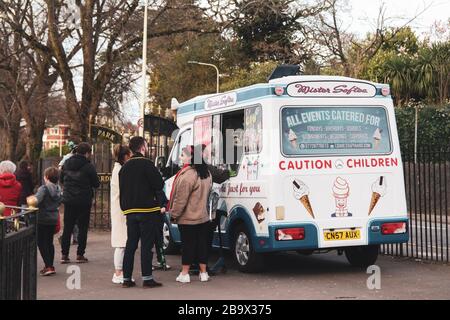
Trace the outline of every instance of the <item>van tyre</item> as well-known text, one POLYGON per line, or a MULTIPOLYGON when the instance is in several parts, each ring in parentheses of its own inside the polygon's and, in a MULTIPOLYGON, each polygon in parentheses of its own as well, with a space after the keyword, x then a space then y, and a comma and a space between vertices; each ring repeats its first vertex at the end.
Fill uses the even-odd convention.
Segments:
POLYGON ((351 247, 345 248, 345 255, 350 264, 355 267, 362 268, 366 268, 371 265, 375 263, 377 259, 379 251, 379 245, 368 245, 370 246, 365 246, 351 247))
POLYGON ((165 221, 163 225, 163 249, 165 254, 170 255, 178 254, 180 251, 180 246, 174 242, 170 232, 170 228, 167 222, 165 221))
POLYGON ((250 234, 248 230, 244 224, 239 224, 235 230, 233 240, 233 257, 238 267, 239 271, 246 273, 253 273, 261 271, 263 269, 264 261, 264 255, 260 253, 255 252, 252 244, 250 234))

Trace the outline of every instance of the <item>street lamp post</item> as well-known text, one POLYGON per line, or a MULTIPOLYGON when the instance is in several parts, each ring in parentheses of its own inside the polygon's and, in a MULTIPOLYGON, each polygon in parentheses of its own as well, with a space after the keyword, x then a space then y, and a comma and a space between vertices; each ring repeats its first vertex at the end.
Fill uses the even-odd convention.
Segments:
POLYGON ((214 68, 215 68, 217 76, 216 79, 216 93, 219 93, 219 71, 216 65, 212 64, 206 63, 195 61, 188 61, 189 64, 196 64, 201 65, 210 66, 214 68))
MULTIPOLYGON (((140 112, 140 116, 143 120, 143 123, 145 123, 145 108, 147 93, 147 40, 147 36, 148 4, 148 0, 145 0, 144 9, 144 14, 143 37, 143 42, 142 65, 142 90, 141 95, 140 112)), ((144 125, 138 127, 139 135, 143 137, 144 133, 144 125)))

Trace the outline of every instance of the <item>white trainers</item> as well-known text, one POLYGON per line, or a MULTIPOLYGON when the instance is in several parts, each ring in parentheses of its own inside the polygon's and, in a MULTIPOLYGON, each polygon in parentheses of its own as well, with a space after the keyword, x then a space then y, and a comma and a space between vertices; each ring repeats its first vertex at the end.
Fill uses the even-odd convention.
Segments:
POLYGON ((181 272, 176 279, 177 282, 186 283, 190 283, 190 275, 188 274, 183 275, 181 272))
POLYGON ((123 274, 119 276, 118 276, 114 273, 112 280, 113 283, 116 284, 122 284, 123 282, 123 274))
POLYGON ((210 278, 207 272, 203 273, 200 272, 199 275, 200 281, 203 282, 209 281, 209 277, 210 278))

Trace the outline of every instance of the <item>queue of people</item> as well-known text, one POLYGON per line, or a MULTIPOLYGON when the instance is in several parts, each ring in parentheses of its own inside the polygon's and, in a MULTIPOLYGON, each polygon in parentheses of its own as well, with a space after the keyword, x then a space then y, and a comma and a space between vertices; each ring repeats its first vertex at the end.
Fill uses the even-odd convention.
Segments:
MULTIPOLYGON (((127 289, 136 285, 133 278, 134 258, 139 242, 141 243, 141 269, 144 288, 153 288, 163 286, 153 276, 153 270, 171 268, 166 264, 163 252, 163 227, 167 207, 172 221, 178 224, 182 243, 181 271, 175 280, 182 283, 190 283, 190 266, 199 265, 199 280, 206 283, 210 278, 207 265, 215 224, 211 222, 207 209, 207 202, 214 181, 220 183, 229 178, 229 172, 207 165, 203 156, 203 146, 185 146, 180 156, 181 167, 175 177, 169 199, 165 197, 163 180, 160 173, 152 161, 145 156, 148 152, 148 144, 143 137, 133 137, 128 146, 118 145, 114 147, 114 157, 115 161, 111 179, 111 244, 114 249, 114 271, 112 282, 127 289), (153 248, 156 248, 158 264, 152 266, 153 248)), ((90 161, 92 150, 87 142, 72 147, 70 155, 65 157, 59 168, 51 167, 44 171, 44 182, 33 196, 33 187, 30 163, 24 161, 19 164, 19 170, 12 161, 0 161, 0 201, 6 205, 19 207, 31 201, 38 204, 38 248, 44 262, 44 266, 39 275, 46 276, 56 273, 54 261, 55 256, 54 237, 58 232, 60 227, 59 206, 64 203, 64 220, 61 241, 61 264, 71 263, 69 255, 71 238, 75 225, 79 227, 78 244, 75 263, 85 263, 89 261, 85 256, 91 208, 95 190, 100 184, 95 167, 90 161)), ((5 210, 4 215, 10 215, 11 211, 5 210)))
POLYGON ((207 203, 213 181, 221 183, 229 178, 229 172, 225 170, 220 170, 207 165, 203 156, 203 146, 188 146, 183 149, 179 159, 182 165, 175 177, 170 195, 170 199, 166 199, 163 190, 163 179, 152 161, 144 156, 148 151, 147 142, 141 137, 133 137, 130 141, 129 146, 116 146, 114 150, 115 162, 111 180, 111 220, 112 224, 111 241, 114 252, 114 262, 115 272, 112 279, 113 283, 121 283, 123 288, 130 288, 136 285, 132 276, 134 267, 134 255, 140 241, 141 243, 141 267, 143 284, 144 288, 161 287, 161 283, 155 280, 152 271, 157 267, 166 269, 171 268, 165 264, 162 250, 163 236, 162 231, 165 217, 166 203, 172 221, 177 223, 180 231, 182 246, 181 271, 175 280, 182 283, 187 283, 191 281, 189 271, 194 264, 199 266, 199 280, 205 282, 210 279, 207 266, 214 227, 207 211, 207 203), (158 257, 158 266, 152 266, 153 250, 155 246, 158 257))

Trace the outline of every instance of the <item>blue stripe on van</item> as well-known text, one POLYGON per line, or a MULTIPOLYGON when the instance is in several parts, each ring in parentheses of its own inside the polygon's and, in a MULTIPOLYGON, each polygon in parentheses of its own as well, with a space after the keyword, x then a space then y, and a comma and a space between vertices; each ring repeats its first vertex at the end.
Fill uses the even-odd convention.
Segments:
MULTIPOLYGON (((250 240, 253 247, 256 252, 268 252, 293 250, 310 249, 318 249, 318 233, 317 228, 314 224, 308 223, 285 223, 269 224, 268 228, 269 230, 269 236, 257 236, 254 223, 249 212, 243 206, 236 206, 231 209, 227 222, 226 229, 227 230, 226 234, 222 234, 223 246, 226 248, 230 248, 231 244, 230 233, 230 227, 239 219, 243 221, 250 234, 250 240), (305 228, 305 240, 280 241, 275 241, 275 230, 282 228, 295 228, 297 227, 301 227, 305 228)), ((218 246, 216 242, 214 246, 218 246)))
MULTIPOLYGON (((237 93, 237 104, 247 100, 251 100, 257 98, 261 98, 265 96, 269 96, 273 95, 273 86, 269 85, 265 85, 267 86, 252 88, 251 89, 247 88, 241 89, 240 91, 236 91, 237 93)), ((204 99, 191 102, 186 102, 186 104, 180 104, 178 110, 178 114, 184 114, 192 112, 204 110, 204 106, 206 98, 202 98, 204 99)))

